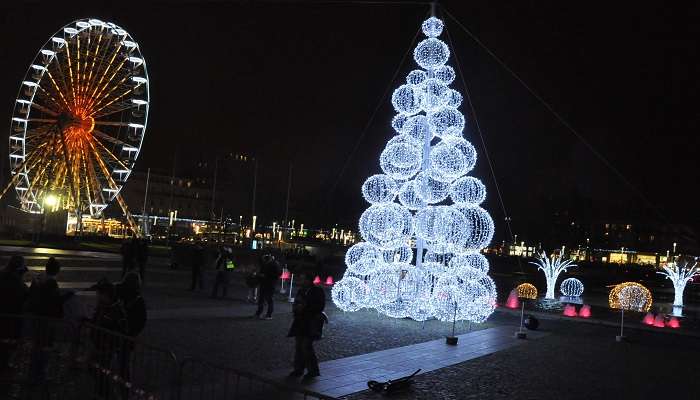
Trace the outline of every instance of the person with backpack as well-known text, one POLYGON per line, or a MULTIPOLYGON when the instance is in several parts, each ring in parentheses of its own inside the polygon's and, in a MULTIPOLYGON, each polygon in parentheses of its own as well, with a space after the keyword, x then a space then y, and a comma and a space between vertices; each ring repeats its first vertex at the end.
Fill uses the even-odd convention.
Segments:
POLYGON ((271 320, 274 307, 273 296, 276 282, 280 274, 280 270, 279 265, 272 254, 267 254, 263 257, 259 275, 258 276, 259 287, 258 300, 258 307, 254 317, 261 319, 271 320), (267 311, 264 318, 262 317, 262 313, 265 303, 267 303, 267 311))

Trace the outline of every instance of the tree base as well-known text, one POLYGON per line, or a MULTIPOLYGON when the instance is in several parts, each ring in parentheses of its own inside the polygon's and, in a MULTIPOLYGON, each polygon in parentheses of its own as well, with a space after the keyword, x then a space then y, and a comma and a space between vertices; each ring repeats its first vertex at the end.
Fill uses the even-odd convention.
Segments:
POLYGON ((616 335, 616 339, 615 337, 616 342, 625 342, 627 340, 626 336, 618 335, 616 335))
POLYGON ((451 336, 447 336, 445 341, 447 345, 455 346, 458 342, 458 337, 451 336))
POLYGON ((518 339, 526 339, 527 337, 527 333, 525 332, 515 332, 514 337, 518 339))

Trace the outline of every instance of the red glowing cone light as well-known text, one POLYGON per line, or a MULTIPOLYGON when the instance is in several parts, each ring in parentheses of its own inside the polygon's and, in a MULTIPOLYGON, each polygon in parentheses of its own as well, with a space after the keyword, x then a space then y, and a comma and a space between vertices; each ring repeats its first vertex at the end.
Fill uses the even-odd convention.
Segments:
POLYGON ((519 308, 519 301, 517 296, 517 292, 515 290, 511 291, 506 302, 506 307, 508 308, 515 309, 519 308))
POLYGON ((319 276, 316 276, 313 281, 314 286, 315 285, 319 285, 321 284, 321 280, 319 276))
POLYGON ((564 315, 570 317, 575 317, 577 316, 577 312, 575 306, 571 305, 566 305, 564 308, 563 316, 564 315))
POLYGON ((332 276, 328 276, 325 281, 325 285, 328 286, 332 286, 334 284, 334 280, 333 280, 332 276))
POLYGON ((642 322, 647 325, 653 325, 654 323, 654 317, 653 313, 650 312, 646 314, 642 322))
POLYGON ((672 317, 669 321, 667 325, 668 327, 676 329, 681 327, 678 319, 676 317, 672 317))
POLYGON ((664 317, 660 314, 656 316, 654 320, 653 326, 656 327, 662 328, 666 326, 665 325, 664 317))
POLYGON ((589 318, 591 315, 591 309, 589 305, 583 305, 579 312, 579 316, 583 318, 589 318))

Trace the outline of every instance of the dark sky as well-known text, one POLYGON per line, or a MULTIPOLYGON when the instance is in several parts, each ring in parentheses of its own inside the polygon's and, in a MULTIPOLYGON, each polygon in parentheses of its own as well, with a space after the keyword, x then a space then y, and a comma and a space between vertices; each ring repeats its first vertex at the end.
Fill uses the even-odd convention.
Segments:
MULTIPOLYGON (((365 206, 359 190, 364 178, 379 171, 379 155, 393 132, 389 124, 394 111, 386 98, 343 175, 338 176, 387 86, 396 88, 415 64, 409 56, 392 84, 391 79, 429 7, 421 4, 384 5, 252 1, 248 2, 191 2, 68 6, 61 2, 54 6, 4 1, 0 11, 1 103, 9 118, 20 81, 34 55, 53 32, 76 18, 95 17, 122 25, 140 44, 151 79, 151 106, 148 130, 136 169, 171 170, 175 152, 181 170, 201 159, 212 160, 218 153, 238 152, 256 155, 260 161, 258 214, 264 219, 282 219, 288 162, 295 164, 290 216, 314 224, 340 223, 353 227, 365 206)), ((643 2, 499 2, 475 0, 441 3, 537 91, 654 205, 653 210, 562 125, 548 111, 448 18, 444 18, 473 99, 498 180, 516 232, 527 232, 534 219, 548 221, 556 213, 569 212, 572 218, 639 218, 697 225, 700 220, 694 188, 700 178, 697 157, 700 110, 698 8, 645 7, 643 2)), ((475 174, 486 183, 490 195, 486 205, 503 233, 502 214, 492 178, 472 121, 465 134, 481 154, 475 174)), ((453 87, 464 93, 459 77, 453 87)), ((228 210, 234 215, 248 211, 228 210)))

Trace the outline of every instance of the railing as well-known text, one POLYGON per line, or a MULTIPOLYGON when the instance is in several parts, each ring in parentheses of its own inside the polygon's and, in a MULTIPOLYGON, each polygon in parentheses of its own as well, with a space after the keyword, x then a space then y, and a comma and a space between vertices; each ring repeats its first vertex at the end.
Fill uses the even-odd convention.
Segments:
POLYGON ((301 388, 288 386, 264 377, 231 368, 218 366, 195 359, 186 359, 181 363, 180 374, 180 400, 264 400, 273 399, 288 400, 305 399, 336 400, 335 398, 301 388))
POLYGON ((61 320, 21 315, 0 315, 0 398, 35 399, 68 399, 72 400, 93 399, 195 400, 304 399, 335 400, 334 398, 235 369, 218 366, 189 357, 180 363, 172 352, 145 344, 138 340, 96 326, 88 322, 76 323, 61 320))

